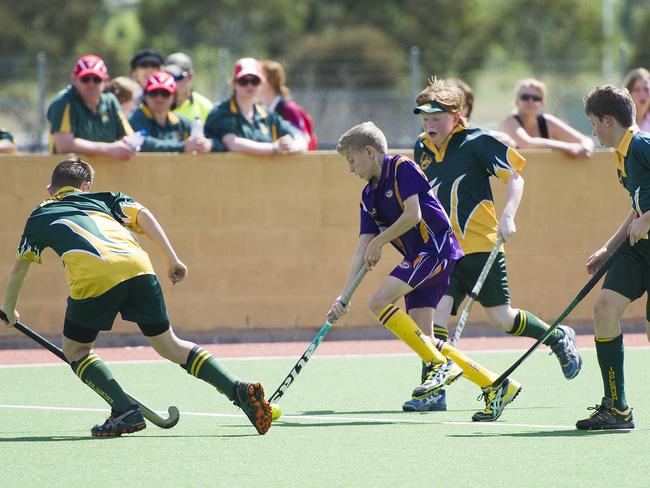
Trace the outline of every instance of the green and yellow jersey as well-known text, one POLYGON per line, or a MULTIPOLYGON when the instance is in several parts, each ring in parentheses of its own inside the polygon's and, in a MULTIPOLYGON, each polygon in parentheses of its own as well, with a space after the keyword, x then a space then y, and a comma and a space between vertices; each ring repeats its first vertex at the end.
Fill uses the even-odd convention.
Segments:
POLYGON ((638 216, 650 210, 650 134, 639 132, 638 126, 634 125, 627 130, 616 149, 615 154, 615 161, 619 180, 629 193, 632 199, 632 207, 638 216))
MULTIPOLYGON (((89 109, 83 102, 74 86, 69 85, 55 96, 47 111, 47 117, 51 128, 50 133, 70 133, 79 138, 92 141, 109 143, 116 141, 133 132, 125 115, 115 95, 111 93, 102 93, 96 113, 89 109)), ((50 153, 56 153, 53 137, 50 137, 50 153)))
POLYGON ((459 123, 439 149, 431 143, 425 133, 420 134, 414 148, 414 157, 425 173, 431 187, 450 217, 453 229, 464 253, 490 252, 497 240, 498 225, 490 183, 490 177, 494 176, 507 183, 513 173, 519 173, 525 164, 525 160, 518 152, 502 143, 480 128, 468 128, 459 123))
POLYGON ((72 187, 63 187, 51 198, 41 203, 28 218, 18 250, 18 258, 37 263, 42 263, 42 253, 49 246, 63 259, 71 299, 77 300, 99 296, 120 283, 138 275, 155 274, 148 255, 141 247, 131 231, 141 232, 137 224, 137 216, 143 206, 124 194, 104 192, 94 193, 82 192, 72 187))

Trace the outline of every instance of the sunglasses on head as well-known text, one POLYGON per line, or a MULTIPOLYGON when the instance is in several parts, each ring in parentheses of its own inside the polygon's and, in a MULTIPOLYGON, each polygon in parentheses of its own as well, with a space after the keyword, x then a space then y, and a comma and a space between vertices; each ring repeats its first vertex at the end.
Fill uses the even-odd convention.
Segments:
POLYGON ((155 90, 153 91, 147 92, 147 95, 154 97, 163 96, 161 97, 167 98, 171 97, 172 94, 170 92, 163 90, 155 90))
POLYGON ((257 77, 244 77, 242 78, 241 78, 236 81, 238 85, 243 86, 250 84, 254 86, 258 86, 261 82, 261 79, 257 77))
POLYGON ((81 78, 79 79, 82 83, 86 84, 91 82, 95 84, 101 84, 103 80, 97 76, 89 75, 81 78))
POLYGON ((542 97, 537 95, 529 94, 523 94, 518 98, 522 101, 531 101, 540 102, 542 101, 542 97))

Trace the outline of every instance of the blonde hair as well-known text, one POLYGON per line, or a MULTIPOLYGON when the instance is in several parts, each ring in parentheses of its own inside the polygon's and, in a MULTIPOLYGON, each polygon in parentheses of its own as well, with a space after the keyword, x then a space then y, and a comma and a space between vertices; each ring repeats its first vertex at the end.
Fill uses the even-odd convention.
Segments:
POLYGON ((516 99, 518 99, 521 91, 524 88, 532 88, 538 91, 542 98, 542 102, 546 100, 547 93, 546 86, 543 82, 533 78, 530 78, 521 80, 517 83, 515 91, 516 99))
POLYGON ((428 79, 428 84, 418 95, 416 99, 416 107, 430 101, 435 101, 448 112, 453 113, 459 112, 465 106, 466 100, 462 89, 456 85, 434 76, 428 79))
POLYGON ((286 84, 286 75, 283 66, 278 62, 271 60, 265 60, 261 62, 262 68, 266 80, 273 89, 277 93, 284 97, 290 97, 290 91, 286 84))
POLYGON ((631 93, 633 88, 637 81, 642 79, 646 80, 650 80, 650 72, 646 69, 641 67, 634 69, 627 73, 623 81, 623 87, 627 89, 631 93))
POLYGON ((107 90, 115 95, 120 103, 127 102, 131 100, 135 100, 136 96, 141 90, 140 85, 134 80, 128 77, 122 76, 115 78, 108 83, 107 90))
POLYGON ((368 121, 363 123, 356 125, 345 132, 339 139, 336 149, 339 154, 345 156, 351 151, 358 151, 362 150, 367 146, 373 147, 378 152, 382 154, 387 154, 388 150, 386 137, 380 129, 371 121, 368 121))

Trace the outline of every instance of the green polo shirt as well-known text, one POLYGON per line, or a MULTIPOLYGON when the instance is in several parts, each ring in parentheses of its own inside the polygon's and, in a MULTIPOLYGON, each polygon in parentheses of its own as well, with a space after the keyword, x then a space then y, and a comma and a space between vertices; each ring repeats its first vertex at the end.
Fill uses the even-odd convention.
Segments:
POLYGON ((638 216, 650 210, 650 134, 639 132, 638 126, 634 125, 627 130, 615 151, 615 159, 619 180, 628 192, 632 199, 632 207, 638 216))
POLYGON ((0 129, 0 140, 8 140, 12 142, 14 142, 14 138, 13 138, 12 134, 4 129, 0 129))
POLYGON ((421 134, 415 144, 414 151, 415 160, 422 168, 433 190, 448 214, 454 231, 463 250, 466 255, 479 252, 490 252, 497 240, 498 221, 496 214, 490 182, 490 177, 496 177, 504 182, 508 182, 512 174, 521 172, 526 160, 516 151, 503 144, 483 130, 476 128, 467 128, 459 123, 439 149, 431 143, 425 133, 421 134))
POLYGON ((131 116, 129 121, 134 131, 147 130, 147 135, 141 149, 142 152, 184 152, 184 146, 183 141, 190 136, 191 128, 191 123, 185 118, 169 112, 164 126, 159 125, 150 109, 146 105, 142 104, 131 116))
MULTIPOLYGON (((73 85, 70 85, 57 94, 48 108, 47 117, 51 127, 50 134, 61 133, 72 133, 75 137, 96 142, 114 142, 126 135, 130 135, 132 130, 115 95, 110 93, 101 93, 99 104, 95 113, 85 105, 73 85)), ((51 136, 50 145, 50 151, 55 154, 54 140, 51 136)))
POLYGON ((211 110, 206 121, 204 129, 205 136, 221 144, 224 136, 228 134, 234 134, 239 137, 260 142, 273 142, 282 136, 289 135, 296 138, 301 132, 276 113, 268 110, 260 104, 255 104, 253 121, 249 122, 241 113, 234 97, 232 96, 227 100, 222 101, 211 110))
POLYGON ((192 122, 197 116, 204 124, 213 105, 213 103, 206 97, 193 90, 189 98, 184 101, 181 105, 175 108, 174 113, 184 117, 192 122))

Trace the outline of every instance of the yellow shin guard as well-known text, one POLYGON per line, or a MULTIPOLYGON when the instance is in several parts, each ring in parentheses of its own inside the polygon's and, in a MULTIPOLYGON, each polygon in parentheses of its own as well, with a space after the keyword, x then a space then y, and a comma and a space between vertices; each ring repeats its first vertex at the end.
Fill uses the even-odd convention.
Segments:
POLYGON ((431 342, 409 315, 393 304, 387 306, 381 311, 377 317, 382 324, 411 348, 424 362, 443 363, 447 361, 443 355, 431 342))

